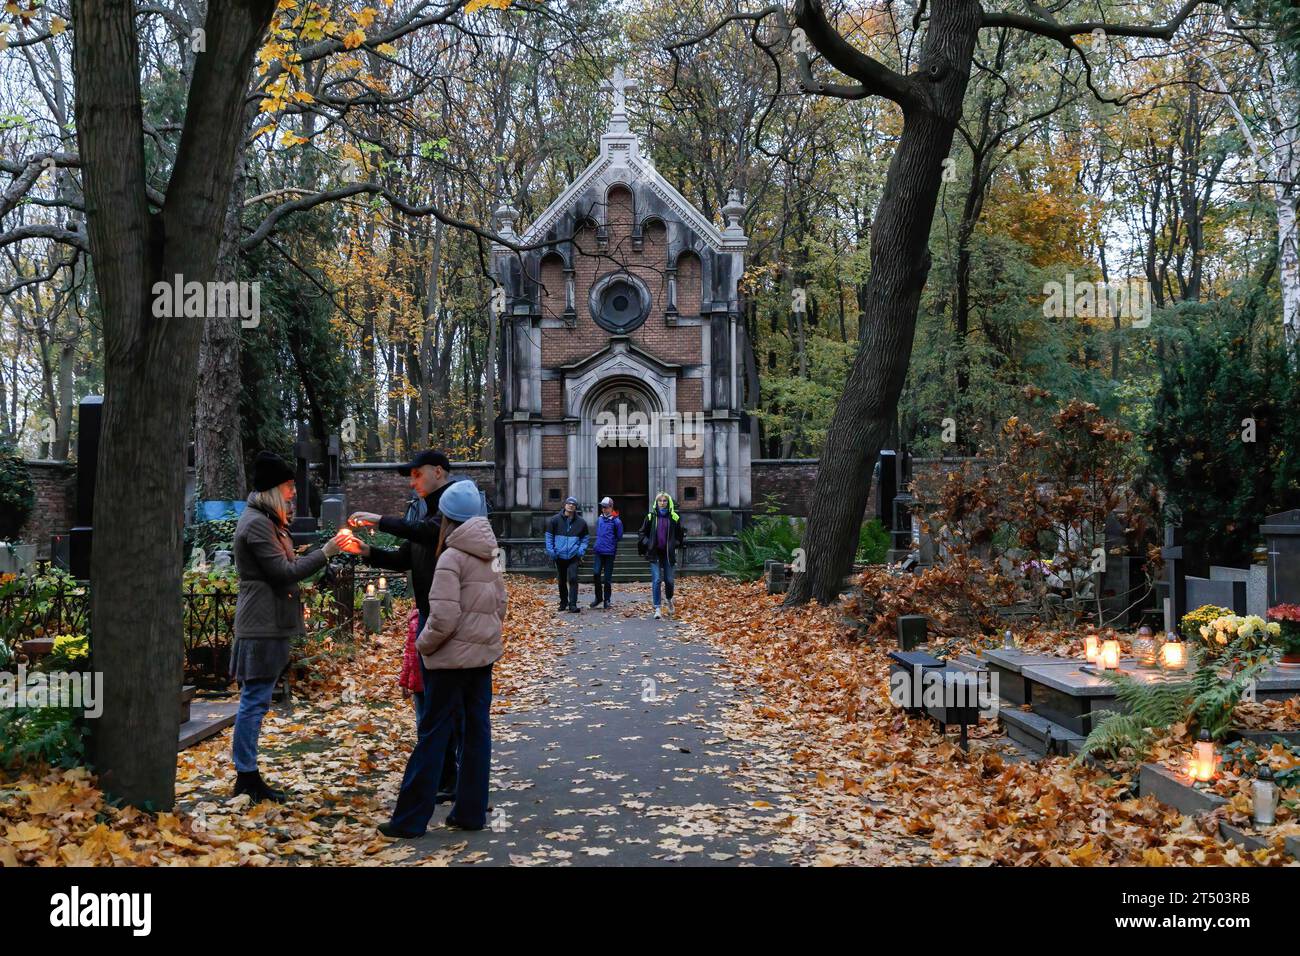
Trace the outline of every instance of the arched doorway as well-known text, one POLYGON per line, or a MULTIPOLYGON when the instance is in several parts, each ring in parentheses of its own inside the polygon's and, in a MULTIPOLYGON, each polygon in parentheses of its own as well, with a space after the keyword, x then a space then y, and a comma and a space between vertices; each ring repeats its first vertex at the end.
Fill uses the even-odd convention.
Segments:
POLYGON ((615 386, 601 395, 592 421, 596 444, 596 496, 613 498, 615 509, 630 520, 646 513, 649 506, 649 451, 653 416, 644 394, 632 388, 615 386))

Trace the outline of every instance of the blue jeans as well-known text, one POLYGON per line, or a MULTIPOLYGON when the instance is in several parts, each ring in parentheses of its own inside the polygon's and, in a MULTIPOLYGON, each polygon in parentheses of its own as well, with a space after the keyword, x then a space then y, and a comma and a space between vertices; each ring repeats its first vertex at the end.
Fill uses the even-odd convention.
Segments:
POLYGON ((262 721, 270 705, 275 679, 243 680, 232 738, 232 754, 237 772, 257 772, 258 742, 262 721))
POLYGON ((420 719, 418 739, 409 759, 391 821, 393 828, 404 833, 424 833, 435 810, 437 789, 433 784, 441 776, 457 714, 464 714, 464 734, 456 799, 448 818, 465 827, 482 828, 486 823, 491 751, 490 708, 492 693, 492 665, 478 668, 453 670, 423 670, 426 704, 420 719))
POLYGON ((674 592, 674 565, 667 557, 660 555, 652 559, 650 564, 652 576, 653 606, 659 609, 661 602, 661 584, 666 593, 667 600, 672 600, 674 592))
POLYGON ((593 559, 593 583, 595 590, 595 600, 608 602, 611 598, 612 588, 612 578, 615 556, 595 553, 593 559))
MULTIPOLYGON (((454 793, 457 785, 457 774, 460 761, 460 754, 463 735, 464 719, 463 714, 458 713, 448 745, 438 786, 439 792, 454 793)), ((427 691, 413 693, 418 734, 419 723, 429 698, 427 691)), ((422 632, 427 619, 423 614, 418 617, 417 634, 422 632)))

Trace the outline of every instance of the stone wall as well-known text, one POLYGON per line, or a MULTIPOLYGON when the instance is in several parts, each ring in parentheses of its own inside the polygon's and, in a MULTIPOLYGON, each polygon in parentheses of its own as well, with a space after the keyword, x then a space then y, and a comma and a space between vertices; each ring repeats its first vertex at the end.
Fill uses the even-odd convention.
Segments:
MULTIPOLYGON (((382 514, 403 514, 411 493, 408 473, 402 470, 400 464, 362 462, 343 465, 343 489, 346 495, 348 512, 367 511, 382 514)), ((464 462, 452 464, 452 475, 467 477, 475 481, 491 503, 495 490, 494 464, 490 462, 464 462)))
MULTIPOLYGON (((779 513, 795 517, 807 517, 810 512, 819 463, 819 459, 754 459, 751 464, 753 509, 756 516, 765 512, 769 498, 774 502, 779 513)), ((966 462, 982 463, 985 459, 943 458, 915 458, 912 463, 913 475, 945 474, 957 470, 966 462)), ((874 516, 876 509, 876 480, 874 474, 866 477, 871 483, 866 515, 874 516)))
POLYGON ((35 501, 33 510, 19 534, 19 541, 36 545, 38 558, 50 558, 50 540, 52 535, 66 533, 74 523, 76 498, 75 466, 67 462, 42 460, 27 460, 25 463, 35 486, 35 501))

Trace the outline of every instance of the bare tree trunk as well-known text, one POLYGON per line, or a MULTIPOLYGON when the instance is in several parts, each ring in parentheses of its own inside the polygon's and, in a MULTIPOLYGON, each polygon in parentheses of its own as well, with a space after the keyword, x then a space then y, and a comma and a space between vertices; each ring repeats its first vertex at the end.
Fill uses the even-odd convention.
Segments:
POLYGON ((841 580, 850 569, 868 496, 874 462, 894 425, 897 403, 908 370, 920 297, 930 268, 928 241, 941 181, 943 159, 948 156, 961 109, 982 12, 976 0, 953 0, 933 7, 920 63, 929 69, 913 77, 927 88, 918 105, 904 111, 903 131, 889 168, 872 232, 871 267, 860 347, 829 427, 815 485, 812 508, 805 538, 806 570, 793 578, 786 604, 836 601, 841 580))

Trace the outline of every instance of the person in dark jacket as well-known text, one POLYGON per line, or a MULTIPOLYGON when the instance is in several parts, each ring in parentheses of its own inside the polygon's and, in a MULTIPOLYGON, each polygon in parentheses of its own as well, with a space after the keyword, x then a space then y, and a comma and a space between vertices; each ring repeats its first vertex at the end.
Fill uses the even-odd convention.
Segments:
POLYGON ((562 511, 550 517, 545 528, 545 554, 556 563, 560 604, 558 610, 578 613, 579 565, 588 545, 588 527, 583 517, 577 513, 577 499, 571 496, 565 499, 562 511))
POLYGON ((299 582, 324 568, 330 558, 342 551, 343 535, 337 535, 319 549, 298 557, 288 531, 289 513, 296 491, 293 472, 285 462, 265 450, 255 458, 252 491, 237 525, 233 549, 234 563, 240 579, 234 622, 234 643, 231 656, 231 674, 240 686, 240 698, 232 738, 232 755, 237 775, 235 795, 247 793, 255 803, 267 800, 284 803, 285 794, 268 786, 258 771, 257 747, 261 724, 269 706, 274 685, 290 660, 289 639, 305 632, 299 582))
POLYGON ((612 498, 606 497, 601 500, 601 511, 597 519, 595 542, 593 548, 593 582, 595 595, 590 607, 595 608, 603 604, 604 609, 609 609, 612 589, 612 576, 618 543, 624 533, 622 522, 614 508, 612 498))
POLYGON ((653 607, 653 618, 661 619, 661 585, 666 594, 668 616, 673 616, 674 570, 678 551, 684 538, 679 515, 675 510, 673 499, 665 492, 660 492, 656 497, 654 506, 647 514, 639 532, 638 551, 650 562, 652 575, 653 607))
MULTIPOLYGON (((358 538, 348 550, 361 556, 371 566, 387 570, 410 573, 412 590, 418 612, 417 633, 423 630, 429 615, 429 594, 439 554, 439 539, 441 520, 438 504, 444 492, 456 482, 470 480, 452 476, 450 459, 442 452, 431 450, 419 453, 403 470, 409 474, 410 484, 416 499, 402 517, 355 511, 348 522, 355 527, 375 527, 404 541, 397 549, 373 548, 358 538)), ((455 794, 461 739, 460 727, 454 727, 450 738, 446 757, 442 763, 442 777, 438 787, 440 801, 450 800, 455 794)), ((422 693, 416 702, 419 709, 428 701, 422 693)), ((417 725, 421 714, 417 709, 417 725)))

